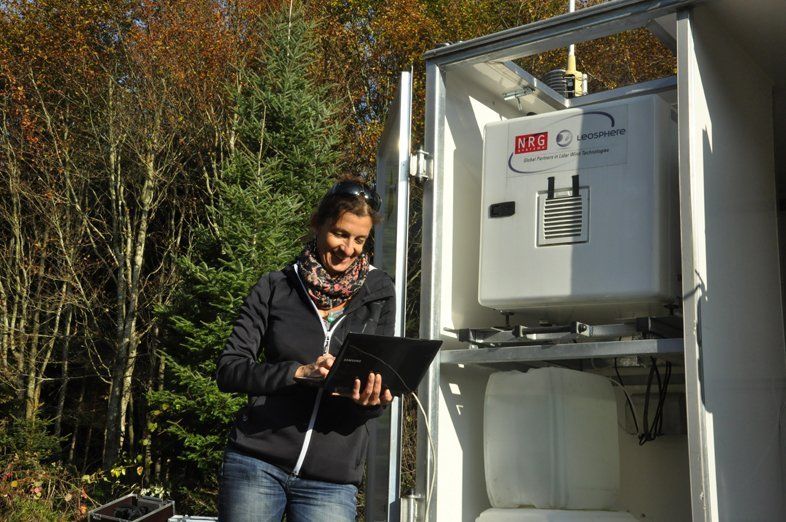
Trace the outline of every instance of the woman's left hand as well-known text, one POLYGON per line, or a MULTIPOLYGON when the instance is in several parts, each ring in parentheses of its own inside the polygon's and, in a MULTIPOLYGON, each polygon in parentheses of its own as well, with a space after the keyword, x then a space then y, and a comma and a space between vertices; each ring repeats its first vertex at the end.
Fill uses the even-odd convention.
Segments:
POLYGON ((350 398, 356 403, 362 406, 373 406, 386 405, 392 402, 393 397, 388 388, 382 392, 382 377, 380 374, 370 373, 365 384, 365 388, 361 390, 361 379, 355 379, 354 387, 350 398))

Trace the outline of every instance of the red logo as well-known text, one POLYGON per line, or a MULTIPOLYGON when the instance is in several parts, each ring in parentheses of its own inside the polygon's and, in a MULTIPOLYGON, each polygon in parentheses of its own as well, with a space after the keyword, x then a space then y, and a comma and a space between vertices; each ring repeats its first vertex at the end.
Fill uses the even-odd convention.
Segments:
POLYGON ((548 148, 548 132, 540 132, 542 133, 537 133, 521 135, 515 137, 515 154, 519 154, 545 150, 548 148))

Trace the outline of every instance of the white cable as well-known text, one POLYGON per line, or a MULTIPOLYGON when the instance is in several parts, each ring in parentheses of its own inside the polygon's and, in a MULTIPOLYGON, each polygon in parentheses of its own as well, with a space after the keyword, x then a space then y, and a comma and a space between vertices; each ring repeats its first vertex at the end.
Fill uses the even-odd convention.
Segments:
MULTIPOLYGON (((612 378, 607 376, 606 378, 614 384, 620 387, 626 397, 634 416, 634 420, 636 415, 635 408, 633 402, 624 385, 612 378)), ((624 431, 630 435, 638 435, 638 432, 631 433, 626 430, 624 425, 620 427, 622 427, 624 431)))
POLYGON ((432 468, 431 479, 427 484, 425 510, 424 515, 424 520, 427 520, 429 512, 431 499, 436 477, 436 449, 431 434, 430 426, 427 415, 416 393, 411 392, 412 397, 414 398, 419 409, 423 417, 427 436, 431 450, 432 468))
POLYGON ((425 511, 424 520, 427 520, 430 504, 432 494, 436 477, 436 448, 433 441, 427 415, 416 393, 407 387, 403 378, 392 366, 382 359, 371 353, 356 346, 353 346, 354 349, 363 354, 367 355, 381 363, 393 372, 402 384, 412 396, 415 400, 420 411, 423 416, 428 440, 431 448, 432 472, 431 478, 427 485, 425 511))

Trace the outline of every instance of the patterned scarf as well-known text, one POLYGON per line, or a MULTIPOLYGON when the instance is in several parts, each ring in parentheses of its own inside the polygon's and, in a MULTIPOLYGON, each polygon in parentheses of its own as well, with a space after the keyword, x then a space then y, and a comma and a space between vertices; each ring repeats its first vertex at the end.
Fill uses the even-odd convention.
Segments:
POLYGON ((297 260, 299 274, 306 287, 308 294, 315 303, 318 309, 328 310, 347 302, 364 284, 369 268, 368 256, 364 251, 345 272, 335 277, 331 276, 323 267, 318 257, 315 240, 311 240, 304 248, 297 260))

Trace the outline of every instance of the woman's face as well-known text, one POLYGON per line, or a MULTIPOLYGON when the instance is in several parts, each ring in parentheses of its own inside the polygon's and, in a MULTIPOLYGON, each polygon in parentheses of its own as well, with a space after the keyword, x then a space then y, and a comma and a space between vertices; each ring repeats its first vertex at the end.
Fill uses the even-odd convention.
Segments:
POLYGON ((349 212, 343 212, 334 224, 327 223, 315 230, 318 255, 323 266, 332 277, 344 273, 361 253, 372 228, 373 222, 371 216, 359 216, 349 212))

